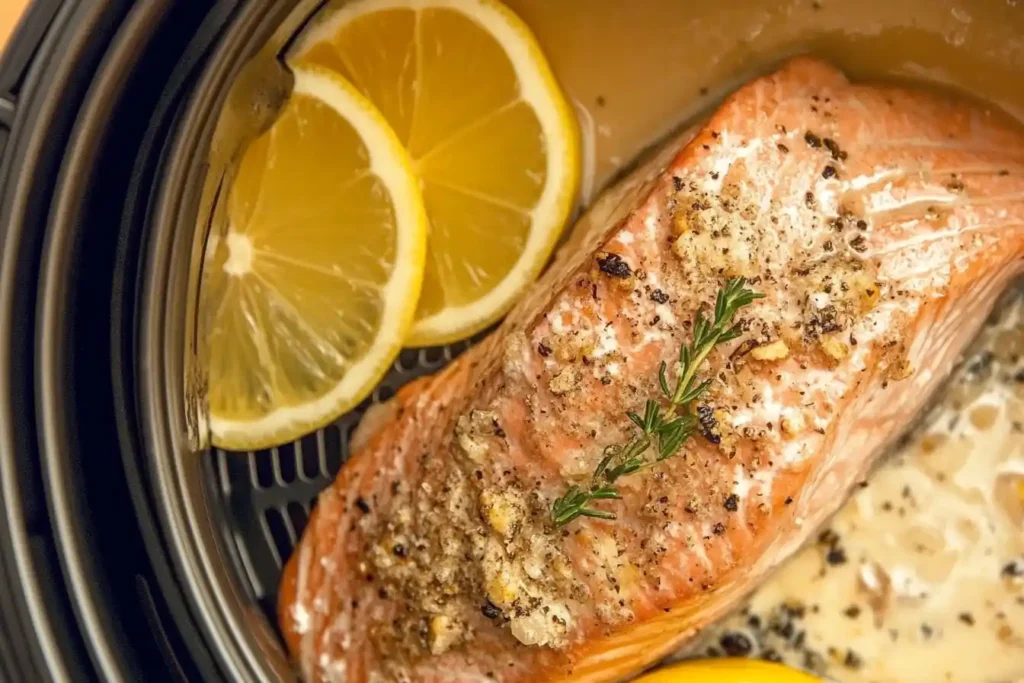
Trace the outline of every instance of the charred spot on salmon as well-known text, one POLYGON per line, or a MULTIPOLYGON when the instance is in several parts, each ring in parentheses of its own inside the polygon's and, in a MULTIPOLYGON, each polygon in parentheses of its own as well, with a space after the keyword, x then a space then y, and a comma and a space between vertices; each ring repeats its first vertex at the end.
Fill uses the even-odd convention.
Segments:
POLYGON ((481 608, 481 613, 486 617, 490 619, 496 619, 502 614, 500 609, 488 600, 481 608))
POLYGON ((856 235, 850 242, 850 247, 861 254, 867 250, 867 246, 865 238, 861 235, 856 235))
MULTIPOLYGON (((593 506, 595 501, 617 499, 621 497, 615 485, 618 479, 652 467, 677 454, 681 447, 700 426, 700 418, 695 413, 694 405, 711 385, 711 379, 698 380, 697 372, 713 348, 719 344, 741 336, 741 324, 734 319, 738 311, 764 295, 748 289, 744 278, 734 278, 727 281, 717 294, 713 320, 707 320, 699 310, 693 325, 692 344, 680 346, 675 384, 671 384, 668 376, 669 366, 665 360, 659 366, 658 382, 663 395, 658 399, 647 399, 643 415, 633 412, 626 413, 636 430, 625 443, 612 445, 605 448, 587 487, 574 484, 551 505, 551 520, 557 526, 564 525, 579 517, 590 517, 608 520, 615 519, 615 514, 593 506)), ((709 416, 715 420, 713 410, 709 416)))
POLYGON ((777 143, 777 148, 781 153, 786 154, 790 151, 788 147, 785 144, 781 143, 777 143))
POLYGON ((735 512, 738 510, 739 496, 734 493, 728 495, 724 502, 725 509, 731 512, 735 512))
POLYGON ((716 445, 721 443, 721 436, 718 432, 718 422, 714 414, 714 408, 708 405, 702 405, 697 406, 697 411, 698 422, 701 434, 711 443, 716 445))
POLYGON ((723 535, 726 529, 725 526, 722 522, 718 522, 713 526, 712 530, 715 535, 723 535))
POLYGON ((361 496, 356 498, 355 505, 362 513, 367 514, 369 513, 371 509, 369 505, 365 499, 361 496))
POLYGON ((537 349, 540 356, 547 358, 552 353, 552 349, 548 346, 542 342, 538 345, 537 349))
POLYGON ((651 293, 650 297, 653 301, 659 304, 666 304, 669 300, 669 296, 665 292, 660 289, 656 289, 651 293))
POLYGON ((814 148, 820 148, 822 144, 821 138, 809 131, 805 133, 804 138, 809 147, 814 148))
POLYGON ((825 147, 830 153, 833 160, 840 161, 844 161, 848 158, 848 154, 844 151, 840 149, 839 145, 833 139, 825 137, 822 141, 825 147))
POLYGON ((831 165, 827 165, 822 172, 822 177, 826 179, 830 179, 836 177, 837 173, 835 167, 831 165))
POLYGON ((958 193, 963 192, 965 186, 961 179, 955 174, 952 174, 951 178, 945 185, 946 189, 951 192, 958 193))
POLYGON ((622 279, 629 278, 632 274, 632 270, 628 264, 619 255, 612 253, 608 253, 597 258, 600 271, 612 277, 622 279))
POLYGON ((672 181, 674 190, 677 192, 681 192, 684 186, 684 182, 683 179, 677 176, 673 176, 672 181))

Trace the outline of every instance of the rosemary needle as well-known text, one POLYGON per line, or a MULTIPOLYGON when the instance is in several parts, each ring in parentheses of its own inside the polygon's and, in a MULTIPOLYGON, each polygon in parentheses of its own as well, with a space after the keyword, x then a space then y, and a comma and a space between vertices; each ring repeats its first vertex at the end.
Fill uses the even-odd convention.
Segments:
POLYGON ((700 310, 696 316, 691 344, 681 346, 678 361, 678 372, 674 385, 669 382, 669 368, 665 361, 660 364, 658 379, 663 397, 646 400, 642 415, 635 412, 626 413, 636 428, 633 434, 625 443, 608 446, 593 473, 588 488, 574 484, 552 504, 551 519, 557 526, 565 525, 580 516, 611 520, 616 518, 614 513, 594 507, 592 502, 621 498, 615 483, 620 478, 649 468, 675 455, 697 428, 697 418, 693 415, 692 406, 710 386, 711 380, 698 381, 697 372, 713 348, 718 344, 735 339, 740 335, 739 324, 733 321, 738 310, 764 296, 747 288, 745 278, 734 278, 727 281, 717 296, 713 320, 707 320, 700 310))

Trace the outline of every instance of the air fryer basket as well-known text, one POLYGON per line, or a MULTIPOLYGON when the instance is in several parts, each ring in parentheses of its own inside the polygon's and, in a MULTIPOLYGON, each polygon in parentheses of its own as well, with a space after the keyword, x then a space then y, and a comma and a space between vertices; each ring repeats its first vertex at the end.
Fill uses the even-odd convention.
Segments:
POLYGON ((226 30, 179 119, 155 184, 160 190, 150 210, 136 309, 139 340, 134 376, 138 387, 138 424, 159 522, 178 578, 190 599, 190 606, 222 670, 233 680, 294 681, 297 676, 285 653, 276 624, 277 587, 280 573, 305 527, 317 494, 331 482, 347 458, 351 434, 368 406, 391 397, 405 382, 440 369, 476 340, 441 347, 404 350, 368 400, 332 424, 293 443, 262 451, 242 453, 203 448, 204 340, 197 311, 206 243, 217 222, 219 203, 230 184, 230 161, 239 148, 239 137, 224 136, 224 112, 242 102, 232 90, 235 84, 261 76, 246 65, 283 70, 278 59, 292 38, 327 0, 243 0, 232 26, 226 30))
POLYGON ((151 214, 139 305, 139 361, 136 370, 145 449, 161 524, 176 563, 175 570, 193 600, 193 608, 222 667, 234 680, 295 680, 295 676, 283 649, 274 614, 280 573, 307 521, 317 493, 329 484, 347 458, 350 435, 368 405, 389 398, 406 381, 438 370, 473 343, 469 341, 443 347, 404 350, 369 399, 331 425, 296 442, 268 450, 242 453, 196 448, 202 435, 202 343, 196 315, 202 258, 225 181, 224 169, 230 160, 216 127, 231 84, 246 77, 243 65, 249 60, 259 62, 269 45, 276 53, 321 3, 311 0, 289 8, 268 0, 258 0, 245 5, 213 55, 170 146, 159 182, 163 188, 151 214))

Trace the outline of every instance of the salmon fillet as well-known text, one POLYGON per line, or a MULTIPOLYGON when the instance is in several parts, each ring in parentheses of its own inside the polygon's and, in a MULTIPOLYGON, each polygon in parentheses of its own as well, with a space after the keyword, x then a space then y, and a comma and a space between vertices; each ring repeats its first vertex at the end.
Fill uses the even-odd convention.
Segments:
POLYGON ((835 512, 890 442, 909 424, 980 327, 997 296, 1024 266, 1024 135, 998 111, 934 93, 852 84, 836 68, 800 57, 736 91, 700 129, 677 138, 591 209, 547 273, 497 331, 437 375, 408 385, 391 401, 317 506, 281 581, 279 620, 289 648, 307 681, 612 681, 638 673, 733 607, 835 512), (615 520, 580 518, 559 527, 551 521, 552 504, 574 483, 585 487, 607 447, 624 443, 635 429, 627 415, 659 395, 659 364, 668 362, 670 377, 699 310, 710 310, 726 279, 739 277, 765 296, 739 311, 741 336, 713 350, 699 372, 712 383, 697 407, 701 430, 672 458, 618 481, 621 499, 597 501, 615 520))

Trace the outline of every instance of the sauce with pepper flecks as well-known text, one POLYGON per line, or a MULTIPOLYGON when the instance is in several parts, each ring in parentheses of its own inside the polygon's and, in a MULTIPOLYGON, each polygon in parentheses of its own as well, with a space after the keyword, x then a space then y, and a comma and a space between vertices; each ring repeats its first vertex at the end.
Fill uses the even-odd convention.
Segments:
POLYGON ((685 650, 682 656, 729 655, 776 659, 837 681, 947 681, 1000 682, 1024 677, 1024 295, 1020 295, 991 326, 927 420, 846 504, 827 530, 760 588, 742 611, 726 619, 685 650))

